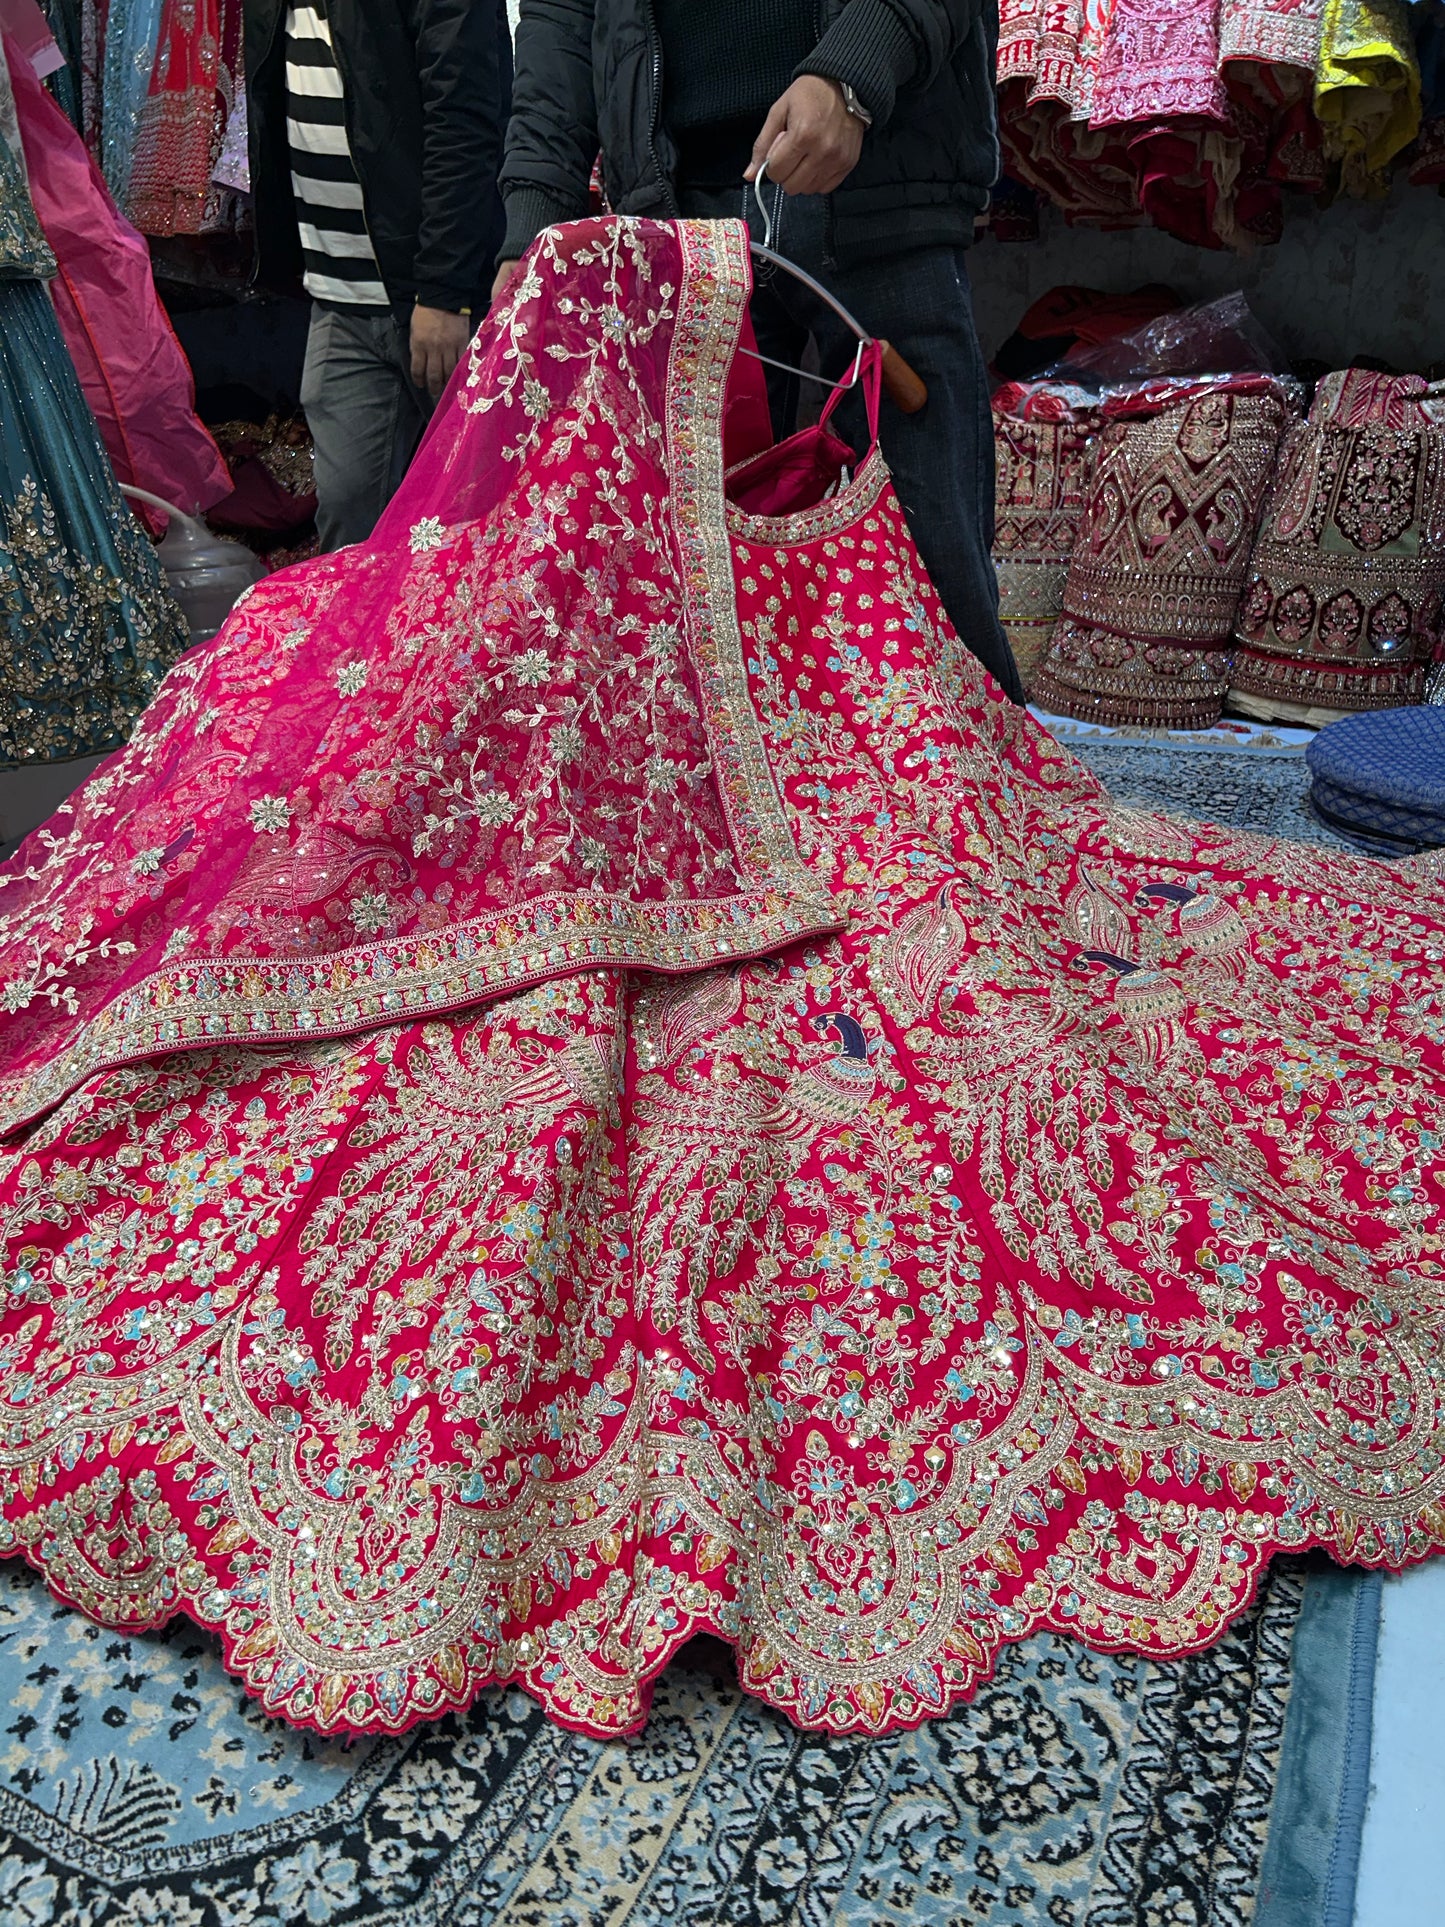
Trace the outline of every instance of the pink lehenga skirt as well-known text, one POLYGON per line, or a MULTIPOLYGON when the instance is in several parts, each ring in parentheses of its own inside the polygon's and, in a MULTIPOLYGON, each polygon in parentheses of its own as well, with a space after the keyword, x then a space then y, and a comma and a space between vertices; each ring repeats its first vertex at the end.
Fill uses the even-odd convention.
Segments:
POLYGON ((115 1627, 193 1616, 269 1712, 328 1731, 396 1730, 515 1679, 566 1723, 605 1736, 637 1727, 660 1666, 697 1629, 732 1640, 745 1684, 805 1724, 876 1732, 942 1711, 990 1672, 1004 1643, 1049 1626, 1095 1644, 1177 1655, 1215 1639, 1284 1546, 1396 1568, 1445 1544, 1440 1366, 1445 900, 1437 873, 1312 852, 1126 809, 989 683, 946 625, 875 448, 779 514, 748 507, 768 437, 756 363, 736 355, 750 281, 741 227, 585 221, 544 234, 459 374, 399 500, 370 544, 273 577, 169 677, 134 739, 3 871, 5 1151, 0 1546, 32 1559, 58 1593, 115 1627))

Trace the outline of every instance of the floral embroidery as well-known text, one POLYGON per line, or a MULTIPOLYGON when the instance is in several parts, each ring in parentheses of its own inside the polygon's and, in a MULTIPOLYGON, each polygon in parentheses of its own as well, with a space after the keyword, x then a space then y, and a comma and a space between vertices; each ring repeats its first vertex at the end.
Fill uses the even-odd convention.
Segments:
MULTIPOLYGON (((278 964, 257 986, 185 951, 177 1052, 97 1068, 8 1147, 0 1164, 0 1548, 26 1553, 61 1593, 110 1626, 154 1625, 180 1609, 220 1632, 227 1660, 268 1711, 328 1731, 393 1731, 515 1679, 571 1726, 610 1735, 639 1726, 657 1669, 699 1627, 733 1640, 745 1684, 806 1725, 871 1733, 938 1714, 989 1676, 1004 1645, 1040 1627, 1162 1655, 1208 1646, 1245 1607, 1271 1554, 1320 1543, 1343 1559, 1396 1568, 1445 1544, 1445 1404, 1440 1395, 1445 934, 1438 877, 1124 810, 1022 712, 996 699, 947 627, 878 460, 807 517, 726 519, 721 490, 721 382, 699 394, 675 363, 666 431, 711 471, 678 531, 698 686, 740 668, 756 731, 728 745, 720 782, 737 808, 770 797, 838 925, 676 975, 552 954, 538 983, 460 951, 454 925, 405 932, 379 961, 363 945, 278 964), (347 1036, 234 1035, 286 970, 288 1006, 347 1011, 347 1036), (426 1001, 454 967, 476 970, 468 1005, 442 1017, 426 1001)), ((337 866, 334 890, 349 915, 415 915, 411 878, 337 866)), ((340 1906, 347 1870, 296 1865, 295 1905, 340 1906)), ((234 709, 272 673, 266 630, 245 630, 234 709)), ((389 769, 357 786, 357 814, 394 807, 389 769)), ((399 613, 377 679, 404 656, 416 608, 399 613)), ((162 696, 193 715, 215 665, 162 696)), ((700 243, 686 270, 699 291, 719 259, 700 243)), ((677 656, 661 611, 646 646, 677 656)), ((449 1788, 421 1789, 440 1829, 449 1788)))
POLYGON ((255 800, 250 807, 250 818, 253 829, 264 832, 275 832, 289 828, 292 814, 291 807, 285 798, 280 796, 264 796, 255 800))
POLYGON ((1246 573, 1251 533, 1292 403, 1286 390, 1271 378, 1240 376, 1212 390, 1207 384, 1160 383, 1109 405, 1063 598, 1063 612, 1032 690, 1046 709, 1108 723, 1152 721, 1195 727, 1216 722, 1227 690, 1233 628, 1246 573))
POLYGON ((0 1086, 0 1121, 31 1117, 95 1068, 189 1042, 338 1032, 416 1012, 434 1013, 565 968, 613 962, 679 969, 755 954, 840 919, 797 856, 757 732, 737 636, 715 424, 746 298, 746 242, 734 226, 584 221, 539 243, 504 314, 474 343, 464 404, 438 426, 374 542, 266 582, 216 640, 178 665, 122 756, 109 789, 82 791, 1 887, 0 993, 24 1016, 0 1086), (514 406, 521 369, 555 393, 541 460, 538 421, 514 406), (162 928, 178 920, 193 934, 187 955, 166 954, 162 928), (128 855, 161 846, 158 870, 137 878, 128 855), (626 327, 592 325, 601 312, 631 316, 626 327))

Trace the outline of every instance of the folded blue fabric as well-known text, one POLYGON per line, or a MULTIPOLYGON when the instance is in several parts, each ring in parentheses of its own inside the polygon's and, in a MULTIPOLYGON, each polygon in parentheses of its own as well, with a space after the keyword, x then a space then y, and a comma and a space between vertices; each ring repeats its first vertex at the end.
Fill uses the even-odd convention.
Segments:
POLYGON ((1365 841, 1394 851, 1445 846, 1445 708, 1429 705, 1363 713, 1346 718, 1323 729, 1305 752, 1312 779, 1311 802, 1318 813, 1334 826, 1365 841))

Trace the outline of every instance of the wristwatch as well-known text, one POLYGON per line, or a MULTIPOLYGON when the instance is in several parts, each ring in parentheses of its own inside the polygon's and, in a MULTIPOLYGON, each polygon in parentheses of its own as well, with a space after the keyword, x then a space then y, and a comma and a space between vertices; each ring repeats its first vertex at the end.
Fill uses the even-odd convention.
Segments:
POLYGON ((861 122, 865 127, 872 127, 873 115, 863 103, 852 85, 848 82, 838 81, 846 111, 861 122))

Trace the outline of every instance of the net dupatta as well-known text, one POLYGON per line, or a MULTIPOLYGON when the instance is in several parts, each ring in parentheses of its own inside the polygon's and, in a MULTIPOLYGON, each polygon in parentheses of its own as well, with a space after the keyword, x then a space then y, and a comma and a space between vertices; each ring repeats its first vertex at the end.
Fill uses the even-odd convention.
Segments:
POLYGON ((747 690, 723 497, 723 403, 751 283, 742 225, 607 219, 549 229, 524 259, 508 299, 484 324, 399 493, 370 542, 279 574, 252 591, 214 642, 191 652, 172 671, 131 741, 0 872, 0 1130, 24 1124, 97 1070, 180 1048, 343 1034, 462 1006, 578 969, 607 965, 682 972, 759 954, 844 921, 796 854, 747 690))

